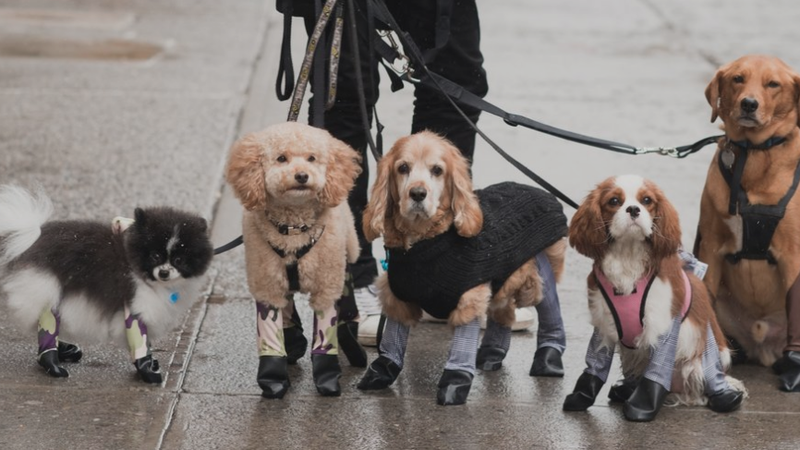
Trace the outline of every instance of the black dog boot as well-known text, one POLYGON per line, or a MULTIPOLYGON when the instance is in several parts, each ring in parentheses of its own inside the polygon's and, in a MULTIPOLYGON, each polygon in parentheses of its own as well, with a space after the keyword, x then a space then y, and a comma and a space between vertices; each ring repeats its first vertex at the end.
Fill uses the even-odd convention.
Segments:
POLYGON ((259 366, 257 376, 257 381, 259 386, 262 390, 262 396, 266 398, 275 399, 282 399, 290 385, 287 367, 287 358, 278 356, 261 356, 259 359, 259 366))
POLYGON ((583 372, 577 380, 573 393, 567 395, 562 408, 565 411, 584 411, 593 405, 598 394, 604 383, 600 378, 595 375, 583 372))
POLYGON ((144 382, 152 384, 159 384, 163 381, 158 361, 150 355, 148 355, 133 361, 139 375, 144 382))
POLYGON ((318 392, 324 396, 339 396, 341 393, 339 382, 341 375, 341 369, 338 359, 338 355, 318 355, 312 354, 311 358, 312 362, 312 373, 314 382, 318 392))
POLYGON ((659 411, 669 391, 660 384, 646 378, 642 378, 635 390, 624 404, 623 410, 625 418, 630 421, 639 422, 648 422, 653 420, 659 411))
POLYGON ((775 373, 779 374, 780 388, 782 391, 791 392, 800 392, 800 352, 794 351, 786 351, 781 358, 774 363, 772 367, 775 373))
POLYGON ((611 387, 609 391, 608 396, 611 402, 618 403, 623 403, 628 400, 636 388, 637 384, 634 380, 628 381, 622 379, 617 382, 611 387))
POLYGON ((731 337, 726 337, 729 349, 731 354, 731 364, 735 365, 739 364, 743 364, 747 362, 748 357, 744 349, 738 341, 731 337))
POLYGON ((58 357, 61 362, 77 362, 81 360, 82 356, 82 351, 80 347, 75 344, 68 343, 61 341, 59 341, 57 348, 58 357))
POLYGON ((494 371, 499 370, 506 355, 506 351, 503 348, 487 346, 481 346, 478 350, 476 360, 476 367, 485 371, 494 371))
POLYGON ((60 361, 59 362, 58 351, 47 351, 39 355, 38 360, 39 365, 44 368, 46 373, 52 377, 59 378, 65 378, 69 376, 68 371, 59 365, 60 361))
POLYGON ((551 377, 564 377, 564 371, 560 352, 556 348, 546 346, 538 349, 535 353, 533 362, 529 374, 530 376, 551 377))
POLYGON ((397 378, 401 370, 399 366, 389 359, 382 355, 375 359, 370 365, 357 386, 358 390, 379 390, 384 389, 391 385, 397 378))
POLYGON ((437 403, 444 406, 451 405, 461 405, 465 403, 471 387, 471 383, 473 379, 473 375, 468 372, 461 370, 451 370, 445 369, 441 377, 437 386, 439 389, 437 392, 437 403))
POLYGON ((351 366, 356 367, 366 367, 367 363, 367 356, 366 352, 357 339, 359 323, 355 321, 343 321, 338 324, 337 333, 339 348, 344 354, 351 366))
POLYGON ((713 411, 720 413, 724 413, 731 412, 739 408, 744 398, 744 393, 729 387, 711 395, 708 399, 708 407, 713 411))
POLYGON ((308 346, 308 339, 304 336, 302 327, 297 326, 293 326, 288 328, 283 328, 285 349, 287 354, 287 364, 295 365, 300 358, 304 356, 308 346))

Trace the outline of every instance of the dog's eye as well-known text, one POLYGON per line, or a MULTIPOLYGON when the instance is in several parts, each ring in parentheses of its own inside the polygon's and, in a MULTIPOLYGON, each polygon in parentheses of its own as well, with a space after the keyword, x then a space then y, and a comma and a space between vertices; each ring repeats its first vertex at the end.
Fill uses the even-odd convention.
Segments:
POLYGON ((737 75, 732 78, 733 82, 738 84, 739 83, 744 83, 744 77, 741 75, 737 75))
POLYGON ((775 81, 770 81, 767 85, 767 87, 772 88, 776 88, 780 87, 780 83, 779 83, 775 81))
POLYGON ((307 162, 312 162, 316 161, 316 157, 314 155, 310 155, 312 156, 309 156, 307 160, 309 161, 307 162))
POLYGON ((645 205, 649 205, 653 203, 653 202, 652 198, 648 197, 644 197, 642 200, 642 204, 645 205))
POLYGON ((184 260, 180 257, 175 257, 173 260, 173 264, 181 264, 183 261, 184 260))
POLYGON ((621 203, 619 198, 617 197, 612 197, 608 202, 609 205, 614 206, 619 206, 620 204, 621 203))
POLYGON ((161 257, 159 253, 152 253, 150 257, 152 261, 157 262, 161 260, 161 257))
POLYGON ((403 174, 408 174, 410 169, 409 170, 409 166, 407 164, 403 163, 398 168, 398 173, 403 174))
POLYGON ((439 176, 442 175, 443 171, 442 167, 438 165, 434 165, 431 169, 431 173, 435 176, 439 176))
POLYGON ((282 163, 287 161, 287 159, 285 155, 279 155, 277 159, 278 162, 282 163))

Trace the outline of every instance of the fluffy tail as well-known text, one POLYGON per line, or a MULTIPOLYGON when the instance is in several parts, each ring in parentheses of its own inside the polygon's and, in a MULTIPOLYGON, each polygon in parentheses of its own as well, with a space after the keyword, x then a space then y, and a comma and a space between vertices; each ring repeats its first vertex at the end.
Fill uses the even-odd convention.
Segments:
POLYGON ((41 227, 49 218, 53 211, 52 201, 40 190, 34 194, 20 187, 11 185, 0 186, 0 265, 4 265, 19 256, 32 246, 41 235, 41 227))

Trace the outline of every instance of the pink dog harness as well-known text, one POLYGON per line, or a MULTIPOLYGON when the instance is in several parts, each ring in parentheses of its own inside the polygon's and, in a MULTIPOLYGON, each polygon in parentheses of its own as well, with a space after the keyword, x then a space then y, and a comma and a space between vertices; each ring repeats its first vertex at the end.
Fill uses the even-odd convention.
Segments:
MULTIPOLYGON (((631 294, 625 295, 617 293, 614 287, 597 265, 595 265, 593 271, 601 292, 613 315, 620 341, 624 346, 632 349, 636 348, 634 342, 636 338, 642 334, 643 328, 643 319, 647 295, 652 284, 656 277, 657 273, 648 274, 636 281, 634 290, 631 294)), ((691 287, 688 276, 681 270, 685 288, 685 293, 681 316, 685 318, 691 306, 691 287)))

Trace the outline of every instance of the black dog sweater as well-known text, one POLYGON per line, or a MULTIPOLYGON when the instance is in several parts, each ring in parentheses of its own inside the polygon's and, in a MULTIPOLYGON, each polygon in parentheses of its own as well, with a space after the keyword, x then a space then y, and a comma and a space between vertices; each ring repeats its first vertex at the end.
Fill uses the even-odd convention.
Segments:
POLYGON ((493 294, 499 289, 510 275, 535 255, 567 235, 567 222, 561 205, 555 197, 541 189, 512 182, 503 182, 476 191, 484 217, 483 228, 477 236, 470 238, 459 236, 454 226, 439 236, 415 243, 408 251, 401 248, 387 248, 389 286, 395 296, 402 301, 418 304, 427 313, 439 319, 446 319, 456 307, 461 296, 469 289, 490 281, 493 294))

